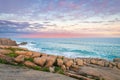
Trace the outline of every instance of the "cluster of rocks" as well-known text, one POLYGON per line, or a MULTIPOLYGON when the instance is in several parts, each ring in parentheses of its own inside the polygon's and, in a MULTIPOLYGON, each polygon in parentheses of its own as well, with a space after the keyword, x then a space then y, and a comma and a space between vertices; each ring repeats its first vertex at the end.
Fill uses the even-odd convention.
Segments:
POLYGON ((10 39, 4 38, 0 38, 0 45, 4 45, 11 46, 17 46, 17 45, 16 41, 14 41, 10 39))
POLYGON ((34 52, 30 51, 16 51, 15 53, 19 55, 14 59, 14 60, 19 63, 21 63, 21 62, 25 64, 26 66, 33 67, 37 65, 41 67, 48 67, 48 68, 56 66, 62 67, 60 68, 63 69, 65 71, 71 68, 71 67, 75 67, 80 68, 78 67, 83 65, 83 64, 82 60, 81 62, 79 62, 80 58, 79 60, 77 59, 75 60, 76 62, 76 64, 74 64, 74 60, 75 59, 71 59, 61 56, 48 55, 43 53, 34 52), (25 58, 33 58, 33 62, 27 61, 25 61, 25 58))
POLYGON ((76 59, 67 58, 63 56, 48 55, 43 53, 41 53, 30 51, 18 51, 14 52, 18 55, 14 60, 18 63, 24 63, 26 66, 33 67, 37 65, 41 67, 46 67, 50 68, 51 67, 58 66, 65 71, 67 70, 71 70, 75 71, 79 70, 80 66, 86 66, 90 64, 91 64, 104 67, 116 68, 120 69, 120 59, 118 58, 117 58, 112 61, 108 61, 103 59, 93 58, 74 58, 76 59), (33 62, 27 61, 25 61, 25 58, 32 58, 33 60, 33 62))
POLYGON ((100 66, 105 67, 116 68, 120 69, 120 65, 119 67, 120 63, 120 58, 116 58, 112 61, 109 61, 104 59, 92 58, 83 58, 83 61, 87 62, 86 63, 100 66))

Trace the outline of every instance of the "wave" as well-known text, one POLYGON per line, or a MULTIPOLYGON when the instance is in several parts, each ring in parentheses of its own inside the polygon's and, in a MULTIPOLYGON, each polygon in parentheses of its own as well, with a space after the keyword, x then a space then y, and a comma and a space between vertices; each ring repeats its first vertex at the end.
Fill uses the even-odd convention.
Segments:
POLYGON ((28 50, 37 51, 39 52, 40 50, 40 48, 36 48, 35 45, 36 44, 30 43, 26 44, 28 45, 20 45, 20 47, 27 48, 28 50))
POLYGON ((78 57, 89 57, 100 58, 104 58, 110 60, 112 60, 114 58, 120 57, 120 53, 119 55, 120 49, 120 39, 118 40, 114 40, 114 39, 110 41, 108 38, 108 42, 103 40, 101 41, 100 42, 98 38, 96 42, 95 38, 94 40, 85 39, 81 40, 77 39, 65 39, 67 40, 63 39, 22 39, 24 40, 20 39, 20 41, 18 38, 19 43, 24 41, 29 43, 27 45, 23 45, 19 47, 29 48, 27 49, 34 51, 41 52, 49 54, 59 55, 73 58, 78 57))

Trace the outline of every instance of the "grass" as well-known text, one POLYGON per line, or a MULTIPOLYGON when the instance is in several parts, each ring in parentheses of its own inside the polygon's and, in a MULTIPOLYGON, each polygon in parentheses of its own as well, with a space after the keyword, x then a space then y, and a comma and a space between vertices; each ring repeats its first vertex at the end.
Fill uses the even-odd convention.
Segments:
POLYGON ((10 63, 3 59, 0 59, 0 63, 3 64, 7 64, 15 66, 18 66, 21 67, 25 65, 21 63, 18 64, 12 63, 10 63))
POLYGON ((33 58, 25 58, 25 61, 28 61, 33 62, 33 58))
POLYGON ((55 72, 59 73, 60 74, 64 74, 64 72, 60 67, 56 66, 55 67, 55 72))
POLYGON ((15 48, 9 47, 11 48, 5 48, 7 49, 13 51, 11 52, 20 51, 26 51, 23 49, 19 48, 15 48))
POLYGON ((41 71, 49 72, 49 68, 44 67, 40 69, 42 70, 41 71))
POLYGON ((35 70, 39 70, 42 69, 38 66, 35 66, 31 68, 35 70))
POLYGON ((42 68, 39 66, 36 66, 32 67, 32 69, 37 70, 48 72, 49 72, 49 68, 43 67, 42 68))
POLYGON ((11 53, 7 54, 6 55, 10 57, 13 57, 14 58, 18 56, 15 52, 17 50, 21 51, 22 50, 23 52, 23 49, 17 48, 13 48, 11 47, 6 49, 13 51, 11 53))
POLYGON ((0 59, 0 63, 4 64, 8 64, 8 62, 6 60, 2 59, 0 59))
POLYGON ((18 56, 18 55, 13 52, 5 55, 8 55, 6 56, 13 57, 14 58, 18 56))

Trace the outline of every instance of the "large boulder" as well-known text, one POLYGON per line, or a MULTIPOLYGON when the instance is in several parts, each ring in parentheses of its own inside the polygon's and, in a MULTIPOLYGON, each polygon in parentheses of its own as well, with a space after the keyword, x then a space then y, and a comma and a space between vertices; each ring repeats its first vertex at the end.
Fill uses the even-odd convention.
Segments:
POLYGON ((81 59, 76 59, 76 61, 77 65, 82 66, 83 64, 83 60, 81 59))
POLYGON ((38 57, 34 58, 33 62, 34 60, 34 64, 35 63, 40 66, 44 66, 45 62, 46 64, 47 57, 43 56, 44 57, 38 57))
POLYGON ((50 56, 48 57, 47 58, 47 59, 45 67, 49 67, 53 66, 53 65, 56 61, 56 56, 50 56))
POLYGON ((74 62, 72 61, 74 60, 69 60, 65 62, 64 63, 67 68, 71 67, 74 62))
POLYGON ((32 56, 31 57, 35 58, 36 57, 40 57, 41 55, 41 54, 37 52, 33 52, 32 56))
POLYGON ((25 62, 24 61, 25 56, 24 55, 20 55, 18 56, 17 56, 14 60, 19 63, 21 62, 25 62))
POLYGON ((4 38, 0 38, 0 45, 13 46, 17 46, 17 45, 16 41, 14 41, 10 39, 4 38))
POLYGON ((33 68, 37 66, 37 65, 32 62, 28 61, 25 61, 24 64, 29 67, 32 67, 33 68))
POLYGON ((57 60, 57 64, 58 66, 62 66, 63 64, 63 60, 58 58, 57 60))

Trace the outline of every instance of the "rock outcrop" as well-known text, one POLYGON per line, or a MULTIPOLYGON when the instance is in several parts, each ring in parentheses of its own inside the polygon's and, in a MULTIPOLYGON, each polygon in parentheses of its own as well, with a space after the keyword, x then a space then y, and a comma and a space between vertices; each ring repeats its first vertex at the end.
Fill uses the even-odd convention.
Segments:
POLYGON ((11 46, 17 46, 17 45, 16 41, 14 41, 10 39, 4 38, 0 38, 0 45, 4 45, 11 46))

